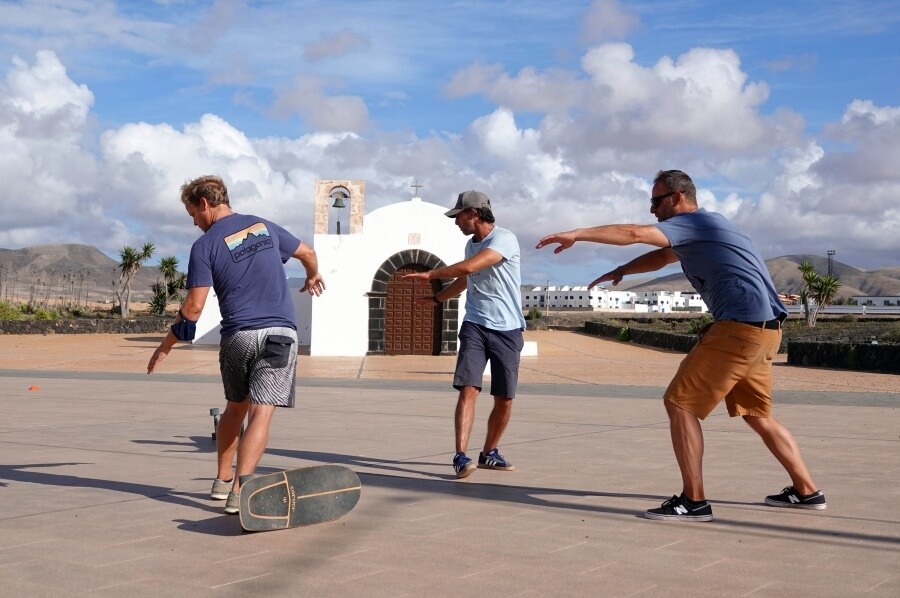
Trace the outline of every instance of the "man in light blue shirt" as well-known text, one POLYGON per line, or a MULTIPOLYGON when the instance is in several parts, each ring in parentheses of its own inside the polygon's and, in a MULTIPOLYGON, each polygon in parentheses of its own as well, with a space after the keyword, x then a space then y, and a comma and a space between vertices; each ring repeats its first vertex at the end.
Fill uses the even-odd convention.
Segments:
POLYGON ((703 441, 701 423, 724 398, 730 417, 741 416, 758 435, 787 472, 793 484, 778 494, 765 497, 766 505, 819 510, 826 509, 825 495, 815 485, 791 432, 771 415, 772 363, 782 340, 781 324, 788 314, 774 287, 765 263, 746 235, 719 214, 698 208, 694 183, 684 171, 659 171, 653 183, 650 212, 659 220, 656 225, 605 225, 549 235, 539 241, 538 248, 557 243, 555 254, 572 246, 577 240, 616 245, 642 243, 659 247, 595 279, 590 287, 608 280, 615 285, 626 275, 654 271, 679 261, 685 274, 711 310, 714 320, 682 363, 664 395, 674 450, 683 481, 683 493, 644 513, 647 518, 659 520, 709 521, 713 519, 711 506, 705 498, 702 473, 703 441))
POLYGON ((476 399, 482 387, 483 374, 488 360, 491 365, 491 393, 494 398, 494 406, 487 423, 487 432, 484 447, 478 459, 477 468, 511 471, 515 468, 498 452, 499 441, 510 419, 512 402, 516 390, 525 323, 521 305, 520 249, 516 236, 508 230, 496 226, 489 199, 485 194, 477 191, 467 191, 459 194, 455 207, 446 212, 466 236, 472 235, 465 247, 464 261, 426 272, 407 274, 404 278, 426 281, 448 279, 456 279, 436 294, 416 299, 419 304, 439 304, 467 291, 464 320, 459 332, 459 350, 453 385, 459 392, 455 416, 456 453, 452 463, 458 479, 468 477, 476 468, 476 464, 465 454, 474 420, 476 399))

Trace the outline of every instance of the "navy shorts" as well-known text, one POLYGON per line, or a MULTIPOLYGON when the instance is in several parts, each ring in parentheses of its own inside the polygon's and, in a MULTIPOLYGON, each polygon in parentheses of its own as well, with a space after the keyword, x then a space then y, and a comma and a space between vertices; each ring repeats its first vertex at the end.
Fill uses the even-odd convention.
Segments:
POLYGON ((491 384, 490 395, 514 399, 517 385, 521 351, 524 345, 522 330, 500 331, 490 329, 471 322, 464 322, 459 332, 459 350, 453 382, 454 389, 460 390, 467 386, 477 387, 480 392, 486 364, 490 360, 491 384))

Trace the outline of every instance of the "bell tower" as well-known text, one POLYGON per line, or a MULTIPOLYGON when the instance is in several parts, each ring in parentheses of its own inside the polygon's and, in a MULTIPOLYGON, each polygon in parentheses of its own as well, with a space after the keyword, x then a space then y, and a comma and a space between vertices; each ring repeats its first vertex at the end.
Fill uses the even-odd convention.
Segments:
POLYGON ((361 234, 363 230, 365 187, 365 181, 333 180, 316 180, 314 196, 314 234, 361 234))

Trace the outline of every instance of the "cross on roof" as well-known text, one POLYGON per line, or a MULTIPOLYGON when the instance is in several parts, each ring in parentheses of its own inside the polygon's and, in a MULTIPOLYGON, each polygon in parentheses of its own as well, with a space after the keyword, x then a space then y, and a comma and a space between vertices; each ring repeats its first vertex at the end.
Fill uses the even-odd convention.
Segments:
POLYGON ((414 182, 410 186, 414 188, 415 190, 415 196, 417 197, 419 196, 419 192, 418 190, 424 186, 420 184, 414 178, 414 182))

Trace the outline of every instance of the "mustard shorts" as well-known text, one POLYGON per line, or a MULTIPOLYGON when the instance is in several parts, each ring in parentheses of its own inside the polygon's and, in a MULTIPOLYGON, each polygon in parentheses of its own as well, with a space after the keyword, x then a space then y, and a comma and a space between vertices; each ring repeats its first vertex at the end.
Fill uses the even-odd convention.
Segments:
POLYGON ((699 341, 683 361, 665 393, 664 398, 701 419, 705 419, 724 398, 730 417, 747 415, 768 418, 771 414, 772 364, 781 342, 782 334, 781 329, 766 329, 731 321, 716 321, 701 335, 699 341))

